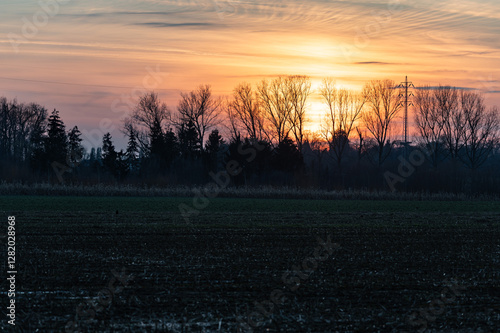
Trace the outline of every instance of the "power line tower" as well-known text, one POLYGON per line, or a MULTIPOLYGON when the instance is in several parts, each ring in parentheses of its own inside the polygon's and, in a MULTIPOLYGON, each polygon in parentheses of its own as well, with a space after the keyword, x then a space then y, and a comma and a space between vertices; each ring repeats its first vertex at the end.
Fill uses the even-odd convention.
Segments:
POLYGON ((409 101, 409 97, 413 97, 414 96, 412 91, 408 91, 412 88, 415 88, 413 84, 413 83, 408 81, 408 77, 406 75, 405 79, 406 80, 399 85, 398 84, 398 88, 404 89, 404 92, 400 92, 399 96, 405 98, 404 102, 401 102, 401 104, 404 104, 404 141, 403 143, 405 147, 410 143, 412 143, 408 141, 408 108, 409 106, 413 106, 413 102, 409 101))
MULTIPOLYGON (((404 101, 399 104, 404 106, 404 142, 402 142, 404 149, 404 155, 403 164, 404 168, 408 168, 407 162, 408 160, 408 147, 411 142, 408 141, 408 107, 414 104, 408 99, 414 96, 413 93, 410 89, 415 88, 412 82, 408 82, 408 78, 406 75, 405 80, 397 87, 403 90, 400 91, 399 97, 404 97, 404 101)), ((407 183, 409 182, 405 182, 405 192, 408 188, 407 183)))

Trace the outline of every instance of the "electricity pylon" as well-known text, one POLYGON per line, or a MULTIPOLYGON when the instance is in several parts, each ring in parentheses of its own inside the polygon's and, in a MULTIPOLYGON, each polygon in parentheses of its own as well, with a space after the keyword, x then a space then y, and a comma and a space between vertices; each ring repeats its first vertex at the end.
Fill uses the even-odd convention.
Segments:
MULTIPOLYGON (((404 149, 404 153, 403 166, 407 169, 408 151, 408 147, 411 142, 408 141, 408 107, 414 105, 410 100, 409 102, 409 97, 414 97, 413 93, 408 89, 415 88, 412 82, 408 82, 408 78, 406 75, 405 80, 397 87, 405 90, 400 92, 399 97, 404 97, 404 102, 401 102, 400 105, 404 103, 404 143, 403 141, 404 149)), ((407 182, 405 182, 405 190, 407 190, 407 182)))
POLYGON ((406 80, 399 85, 398 84, 398 88, 404 89, 404 92, 400 92, 399 96, 405 98, 404 102, 401 102, 401 104, 404 104, 404 143, 405 147, 412 142, 408 142, 408 108, 409 106, 413 106, 413 102, 409 101, 409 97, 413 97, 414 96, 412 92, 408 89, 415 88, 413 84, 413 83, 408 81, 408 77, 406 75, 405 79, 406 80))

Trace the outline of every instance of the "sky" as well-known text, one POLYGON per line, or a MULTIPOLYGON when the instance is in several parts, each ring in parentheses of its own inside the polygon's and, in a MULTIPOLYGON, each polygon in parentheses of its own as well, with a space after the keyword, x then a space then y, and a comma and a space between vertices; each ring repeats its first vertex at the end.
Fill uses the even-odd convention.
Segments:
MULTIPOLYGON (((126 140, 120 130, 123 120, 131 111, 140 93, 155 90, 172 110, 176 109, 181 93, 191 91, 201 84, 211 84, 215 95, 230 95, 234 87, 241 82, 257 83, 262 80, 289 74, 310 76, 313 88, 318 88, 323 77, 333 77, 340 87, 361 89, 368 80, 389 78, 399 83, 407 77, 416 85, 449 85, 477 90, 483 93, 488 106, 500 105, 500 4, 499 0, 389 1, 363 0, 354 1, 238 0, 93 0, 82 1, 72 0, 0 0, 0 95, 23 102, 37 102, 51 110, 57 107, 68 129, 78 124, 87 147, 100 145, 103 133, 111 132, 118 148, 124 148, 126 140)), ((309 129, 318 129, 323 109, 318 95, 311 97, 309 129)))

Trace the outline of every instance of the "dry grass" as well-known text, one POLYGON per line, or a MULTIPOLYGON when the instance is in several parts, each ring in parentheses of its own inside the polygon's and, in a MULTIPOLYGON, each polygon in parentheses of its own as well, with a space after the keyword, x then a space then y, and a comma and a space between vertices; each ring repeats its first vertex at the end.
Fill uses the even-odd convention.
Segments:
POLYGON ((138 197, 192 197, 198 190, 205 194, 210 193, 216 197, 243 198, 303 199, 342 200, 410 200, 414 201, 425 200, 439 201, 500 200, 498 196, 480 195, 473 196, 462 193, 457 194, 453 193, 399 192, 356 190, 330 191, 313 189, 308 189, 285 187, 233 187, 217 188, 200 186, 196 187, 179 186, 175 187, 140 187, 128 185, 71 185, 40 183, 32 184, 11 183, 2 182, 0 186, 0 195, 75 196, 138 197))

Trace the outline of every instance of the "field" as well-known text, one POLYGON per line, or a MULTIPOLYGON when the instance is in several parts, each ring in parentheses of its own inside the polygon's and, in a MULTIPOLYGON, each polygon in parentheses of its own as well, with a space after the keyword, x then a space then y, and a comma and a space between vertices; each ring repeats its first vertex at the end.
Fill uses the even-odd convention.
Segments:
MULTIPOLYGON (((219 198, 193 202, 193 198, 2 196, 0 200, 0 211, 5 221, 10 214, 16 216, 17 286, 17 332, 149 332, 330 332, 494 332, 500 325, 500 203, 496 201, 384 201, 219 198)), ((4 318, 0 324, 1 331, 6 331, 7 324, 4 318)), ((1 268, 7 272, 5 256, 1 268)))

